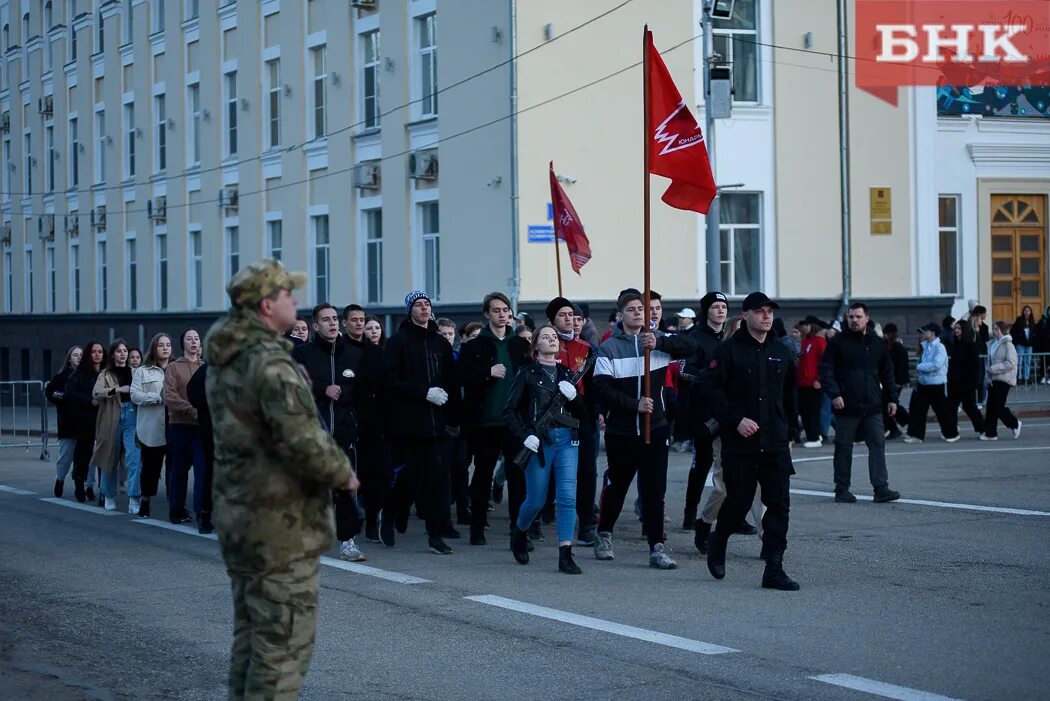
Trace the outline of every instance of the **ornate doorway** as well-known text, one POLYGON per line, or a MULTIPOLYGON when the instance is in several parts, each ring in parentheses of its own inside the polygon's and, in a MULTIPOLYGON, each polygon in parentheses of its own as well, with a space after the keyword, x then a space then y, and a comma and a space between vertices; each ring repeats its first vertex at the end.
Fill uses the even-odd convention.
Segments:
POLYGON ((1022 307, 1027 304, 1036 310, 1041 309, 1045 299, 1047 266, 1046 229, 1046 198, 1041 195, 991 195, 991 201, 992 319, 1011 321, 1019 314, 1022 307))

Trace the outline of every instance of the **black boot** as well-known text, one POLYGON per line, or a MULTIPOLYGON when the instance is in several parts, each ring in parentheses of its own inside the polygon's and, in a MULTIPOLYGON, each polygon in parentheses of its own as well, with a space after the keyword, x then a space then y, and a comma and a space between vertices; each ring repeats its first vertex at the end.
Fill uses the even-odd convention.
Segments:
POLYGON ((145 497, 141 499, 138 515, 141 518, 150 518, 150 499, 145 497))
POLYGON ((92 502, 96 500, 96 496, 93 487, 87 487, 85 493, 85 497, 87 501, 92 501, 92 502))
POLYGON ((762 588, 775 589, 785 591, 797 591, 801 587, 785 573, 782 565, 783 555, 783 551, 772 551, 767 553, 766 565, 762 580, 762 588))
POLYGON ((198 528, 198 532, 201 534, 209 534, 214 532, 214 527, 211 520, 210 512, 202 511, 198 516, 197 522, 198 528))
POLYGON ((84 486, 84 482, 81 480, 74 480, 74 495, 77 502, 82 503, 86 502, 86 494, 84 486))
POLYGON ((723 579, 725 576, 725 562, 727 543, 727 538, 720 537, 717 531, 711 533, 708 541, 707 564, 710 572, 715 579, 723 579))
POLYGON ((707 554, 708 550, 708 540, 712 525, 707 523, 701 518, 696 520, 695 525, 694 544, 697 550, 702 554, 707 554))
POLYGON ((56 498, 62 498, 64 491, 64 480, 58 480, 56 479, 53 492, 56 498))
POLYGON ((474 511, 471 513, 470 534, 470 544, 480 546, 486 545, 485 528, 485 513, 474 511))
POLYGON ((559 571, 568 574, 577 575, 582 574, 582 571, 573 559, 572 549, 571 545, 561 545, 559 548, 559 571))
POLYGON ((515 559, 519 564, 526 565, 529 561, 529 554, 527 548, 528 542, 526 532, 519 529, 515 525, 512 529, 510 536, 510 548, 515 559))

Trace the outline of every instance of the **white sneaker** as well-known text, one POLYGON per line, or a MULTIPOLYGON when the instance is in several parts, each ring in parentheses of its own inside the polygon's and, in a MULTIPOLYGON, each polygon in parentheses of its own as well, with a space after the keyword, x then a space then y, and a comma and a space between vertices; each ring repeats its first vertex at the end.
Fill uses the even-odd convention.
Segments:
POLYGON ((104 498, 104 509, 107 511, 116 511, 117 505, 115 499, 108 496, 104 498))
POLYGON ((978 440, 987 441, 995 441, 999 440, 999 436, 987 436, 982 433, 978 438, 978 440))
POLYGON ((1019 439, 1021 433, 1022 423, 1019 419, 1018 424, 1016 428, 1012 430, 1012 434, 1014 439, 1019 439))
POLYGON ((340 554, 341 559, 352 562, 362 562, 368 560, 355 543, 353 538, 342 543, 340 554))
POLYGON ((907 435, 903 438, 903 442, 909 444, 920 444, 924 442, 923 439, 907 435))
POLYGON ((650 567, 664 570, 677 569, 677 563, 670 555, 664 544, 658 543, 653 546, 649 561, 650 567))
POLYGON ((957 435, 953 438, 949 438, 945 437, 942 435, 943 440, 944 440, 949 443, 953 443, 957 442, 961 439, 961 435, 957 435))
POLYGON ((130 497, 129 502, 128 513, 132 515, 138 515, 140 509, 140 505, 141 501, 139 497, 130 497))
POLYGON ((802 444, 804 448, 820 448, 823 444, 821 440, 817 440, 815 441, 807 441, 802 444))

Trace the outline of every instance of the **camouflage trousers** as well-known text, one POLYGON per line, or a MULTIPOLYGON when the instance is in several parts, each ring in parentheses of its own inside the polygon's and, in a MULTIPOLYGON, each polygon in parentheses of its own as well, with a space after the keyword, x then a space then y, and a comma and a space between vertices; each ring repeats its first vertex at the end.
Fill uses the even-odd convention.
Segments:
POLYGON ((317 603, 319 583, 319 557, 313 557, 293 562, 287 569, 251 575, 230 572, 234 605, 234 633, 229 680, 229 700, 234 701, 272 701, 297 699, 312 656, 315 639, 317 603))

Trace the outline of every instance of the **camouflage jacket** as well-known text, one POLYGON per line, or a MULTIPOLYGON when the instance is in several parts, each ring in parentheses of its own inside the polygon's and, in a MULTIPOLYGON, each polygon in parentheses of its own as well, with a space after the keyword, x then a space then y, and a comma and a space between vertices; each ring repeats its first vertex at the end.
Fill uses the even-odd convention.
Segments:
POLYGON ((289 354, 291 344, 267 326, 257 314, 236 307, 210 329, 205 342, 205 353, 210 366, 205 383, 215 437, 214 496, 214 521, 227 568, 234 572, 257 573, 280 569, 301 558, 319 555, 330 547, 334 539, 331 490, 346 483, 350 476, 348 458, 319 423, 312 394, 289 354))

